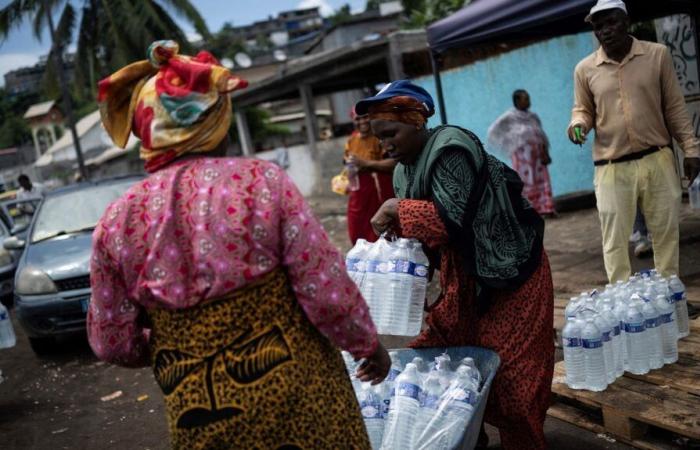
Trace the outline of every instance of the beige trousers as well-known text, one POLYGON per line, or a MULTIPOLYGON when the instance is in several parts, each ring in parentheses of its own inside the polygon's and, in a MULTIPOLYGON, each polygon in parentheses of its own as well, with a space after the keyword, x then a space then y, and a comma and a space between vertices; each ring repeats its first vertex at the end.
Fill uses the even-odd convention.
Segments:
POLYGON ((678 273, 679 259, 679 215, 681 200, 681 190, 673 152, 670 148, 664 147, 659 151, 637 160, 595 167, 594 184, 602 232, 605 268, 610 282, 627 279, 631 274, 629 251, 629 237, 632 232, 638 201, 652 237, 655 268, 665 277, 678 273))

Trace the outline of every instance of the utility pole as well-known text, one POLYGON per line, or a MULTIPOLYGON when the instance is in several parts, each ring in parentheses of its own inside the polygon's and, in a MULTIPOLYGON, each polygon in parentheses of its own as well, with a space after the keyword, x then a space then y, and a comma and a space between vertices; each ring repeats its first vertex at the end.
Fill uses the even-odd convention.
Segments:
POLYGON ((62 96, 63 107, 65 111, 68 124, 72 137, 79 169, 82 180, 88 180, 88 174, 84 162, 82 150, 76 128, 69 88, 64 68, 63 59, 63 45, 58 41, 54 24, 51 12, 51 8, 46 8, 46 12, 52 40, 52 52, 54 59, 54 64, 58 73, 62 96))

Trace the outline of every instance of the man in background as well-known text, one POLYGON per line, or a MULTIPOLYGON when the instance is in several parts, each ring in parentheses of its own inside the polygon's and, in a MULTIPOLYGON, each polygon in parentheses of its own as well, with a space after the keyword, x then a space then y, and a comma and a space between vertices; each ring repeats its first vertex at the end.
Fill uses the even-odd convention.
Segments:
POLYGON ((679 273, 679 217, 681 194, 679 175, 676 171, 674 154, 670 146, 672 137, 678 141, 685 155, 684 168, 685 176, 692 181, 700 170, 700 145, 692 130, 690 119, 669 52, 664 45, 637 40, 627 33, 630 23, 625 4, 620 0, 598 0, 587 19, 602 47, 578 63, 575 72, 575 102, 568 131, 569 137, 576 145, 585 142, 587 133, 595 127, 596 132, 593 153, 595 168, 594 183, 603 238, 604 262, 610 282, 627 279, 631 273, 628 240, 633 229, 637 205, 641 208, 651 235, 656 269, 665 277, 679 273))

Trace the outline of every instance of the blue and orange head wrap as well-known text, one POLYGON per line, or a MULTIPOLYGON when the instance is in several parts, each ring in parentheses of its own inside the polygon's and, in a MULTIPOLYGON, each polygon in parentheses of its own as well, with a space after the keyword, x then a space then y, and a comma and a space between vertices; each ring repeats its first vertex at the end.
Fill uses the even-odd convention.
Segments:
POLYGON ((214 150, 226 136, 232 115, 229 93, 247 86, 247 82, 233 75, 208 52, 202 51, 193 57, 178 54, 179 47, 174 41, 155 41, 148 49, 148 59, 131 64, 99 82, 98 100, 103 124, 115 144, 124 148, 131 132, 141 139, 141 158, 145 160, 146 170, 152 173, 182 155, 189 153, 202 153, 214 150))
POLYGON ((355 111, 359 114, 369 114, 370 120, 385 120, 396 121, 420 127, 425 125, 428 118, 434 114, 434 105, 433 100, 429 93, 421 87, 414 84, 407 80, 400 80, 389 83, 374 96, 362 100, 355 105, 355 111))

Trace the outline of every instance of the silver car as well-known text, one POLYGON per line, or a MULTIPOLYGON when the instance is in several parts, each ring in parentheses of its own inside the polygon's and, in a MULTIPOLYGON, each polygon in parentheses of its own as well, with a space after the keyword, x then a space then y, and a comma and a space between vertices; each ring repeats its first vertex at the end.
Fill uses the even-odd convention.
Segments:
POLYGON ((92 231, 108 205, 119 197, 132 185, 142 178, 133 176, 94 182, 86 182, 55 190, 46 195, 34 216, 26 240, 11 236, 3 242, 6 250, 24 249, 15 274, 14 296, 16 313, 20 323, 29 338, 31 346, 38 355, 50 352, 57 336, 84 332, 87 309, 90 297, 90 266, 92 231))

